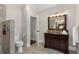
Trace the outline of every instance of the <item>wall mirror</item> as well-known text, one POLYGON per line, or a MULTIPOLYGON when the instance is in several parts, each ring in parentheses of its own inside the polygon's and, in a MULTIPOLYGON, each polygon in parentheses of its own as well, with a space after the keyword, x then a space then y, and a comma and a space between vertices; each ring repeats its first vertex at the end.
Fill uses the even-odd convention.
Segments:
POLYGON ((48 30, 52 30, 53 29, 58 30, 56 29, 61 30, 66 30, 66 15, 63 15, 61 16, 49 17, 48 18, 48 30))

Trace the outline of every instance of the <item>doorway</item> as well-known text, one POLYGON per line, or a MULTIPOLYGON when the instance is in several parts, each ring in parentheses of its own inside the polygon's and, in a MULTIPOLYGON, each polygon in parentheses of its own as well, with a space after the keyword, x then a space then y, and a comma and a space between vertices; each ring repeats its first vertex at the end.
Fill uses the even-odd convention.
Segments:
POLYGON ((31 36, 30 45, 31 45, 37 42, 36 35, 36 17, 31 16, 30 18, 31 20, 31 29, 30 27, 31 31, 31 36))

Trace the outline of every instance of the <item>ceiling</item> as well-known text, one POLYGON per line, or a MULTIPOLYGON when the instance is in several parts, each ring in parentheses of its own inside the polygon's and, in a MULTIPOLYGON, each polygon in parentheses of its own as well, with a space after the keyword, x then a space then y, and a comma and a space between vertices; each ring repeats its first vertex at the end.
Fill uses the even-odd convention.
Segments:
MULTIPOLYGON (((31 7, 32 8, 37 12, 39 12, 49 8, 52 7, 59 5, 60 4, 29 4, 31 7)), ((19 7, 24 7, 26 5, 24 4, 12 4, 15 5, 19 7)))
POLYGON ((30 4, 32 8, 34 8, 37 12, 42 11, 51 7, 53 7, 59 4, 30 4))
MULTIPOLYGON (((59 5, 59 4, 29 4, 36 12, 39 12, 54 6, 53 7, 59 5)), ((17 7, 24 7, 25 6, 25 4, 13 4, 13 5, 16 5, 17 7)), ((12 5, 12 4, 11 4, 12 5)), ((26 4, 27 5, 27 4, 26 4)), ((1 8, 0 9, 1 9, 1 8)))

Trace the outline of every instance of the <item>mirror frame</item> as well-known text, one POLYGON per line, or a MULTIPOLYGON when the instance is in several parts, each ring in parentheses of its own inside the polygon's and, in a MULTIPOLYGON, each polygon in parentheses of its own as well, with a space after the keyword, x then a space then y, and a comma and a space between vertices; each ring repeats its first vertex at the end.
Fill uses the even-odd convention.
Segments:
MULTIPOLYGON (((63 29, 55 29, 51 28, 53 29, 49 28, 50 26, 49 21, 50 17, 48 17, 48 30, 66 30, 67 24, 66 26, 67 20, 67 15, 63 15, 65 22, 65 28, 63 29)), ((60 17, 59 15, 58 17, 60 17)))

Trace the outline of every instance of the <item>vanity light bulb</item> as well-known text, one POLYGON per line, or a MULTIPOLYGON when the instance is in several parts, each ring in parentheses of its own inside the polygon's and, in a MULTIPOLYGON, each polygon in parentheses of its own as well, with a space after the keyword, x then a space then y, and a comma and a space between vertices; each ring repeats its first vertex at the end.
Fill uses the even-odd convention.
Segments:
POLYGON ((57 16, 61 15, 59 14, 55 15, 57 16))
POLYGON ((65 14, 63 13, 59 14, 62 16, 65 14))
POLYGON ((51 18, 53 16, 48 16, 51 18))
POLYGON ((56 17, 56 15, 53 15, 53 17, 56 17))
POLYGON ((55 17, 55 15, 51 15, 51 17, 55 17))
POLYGON ((52 14, 51 16, 48 17, 52 18, 52 14))

